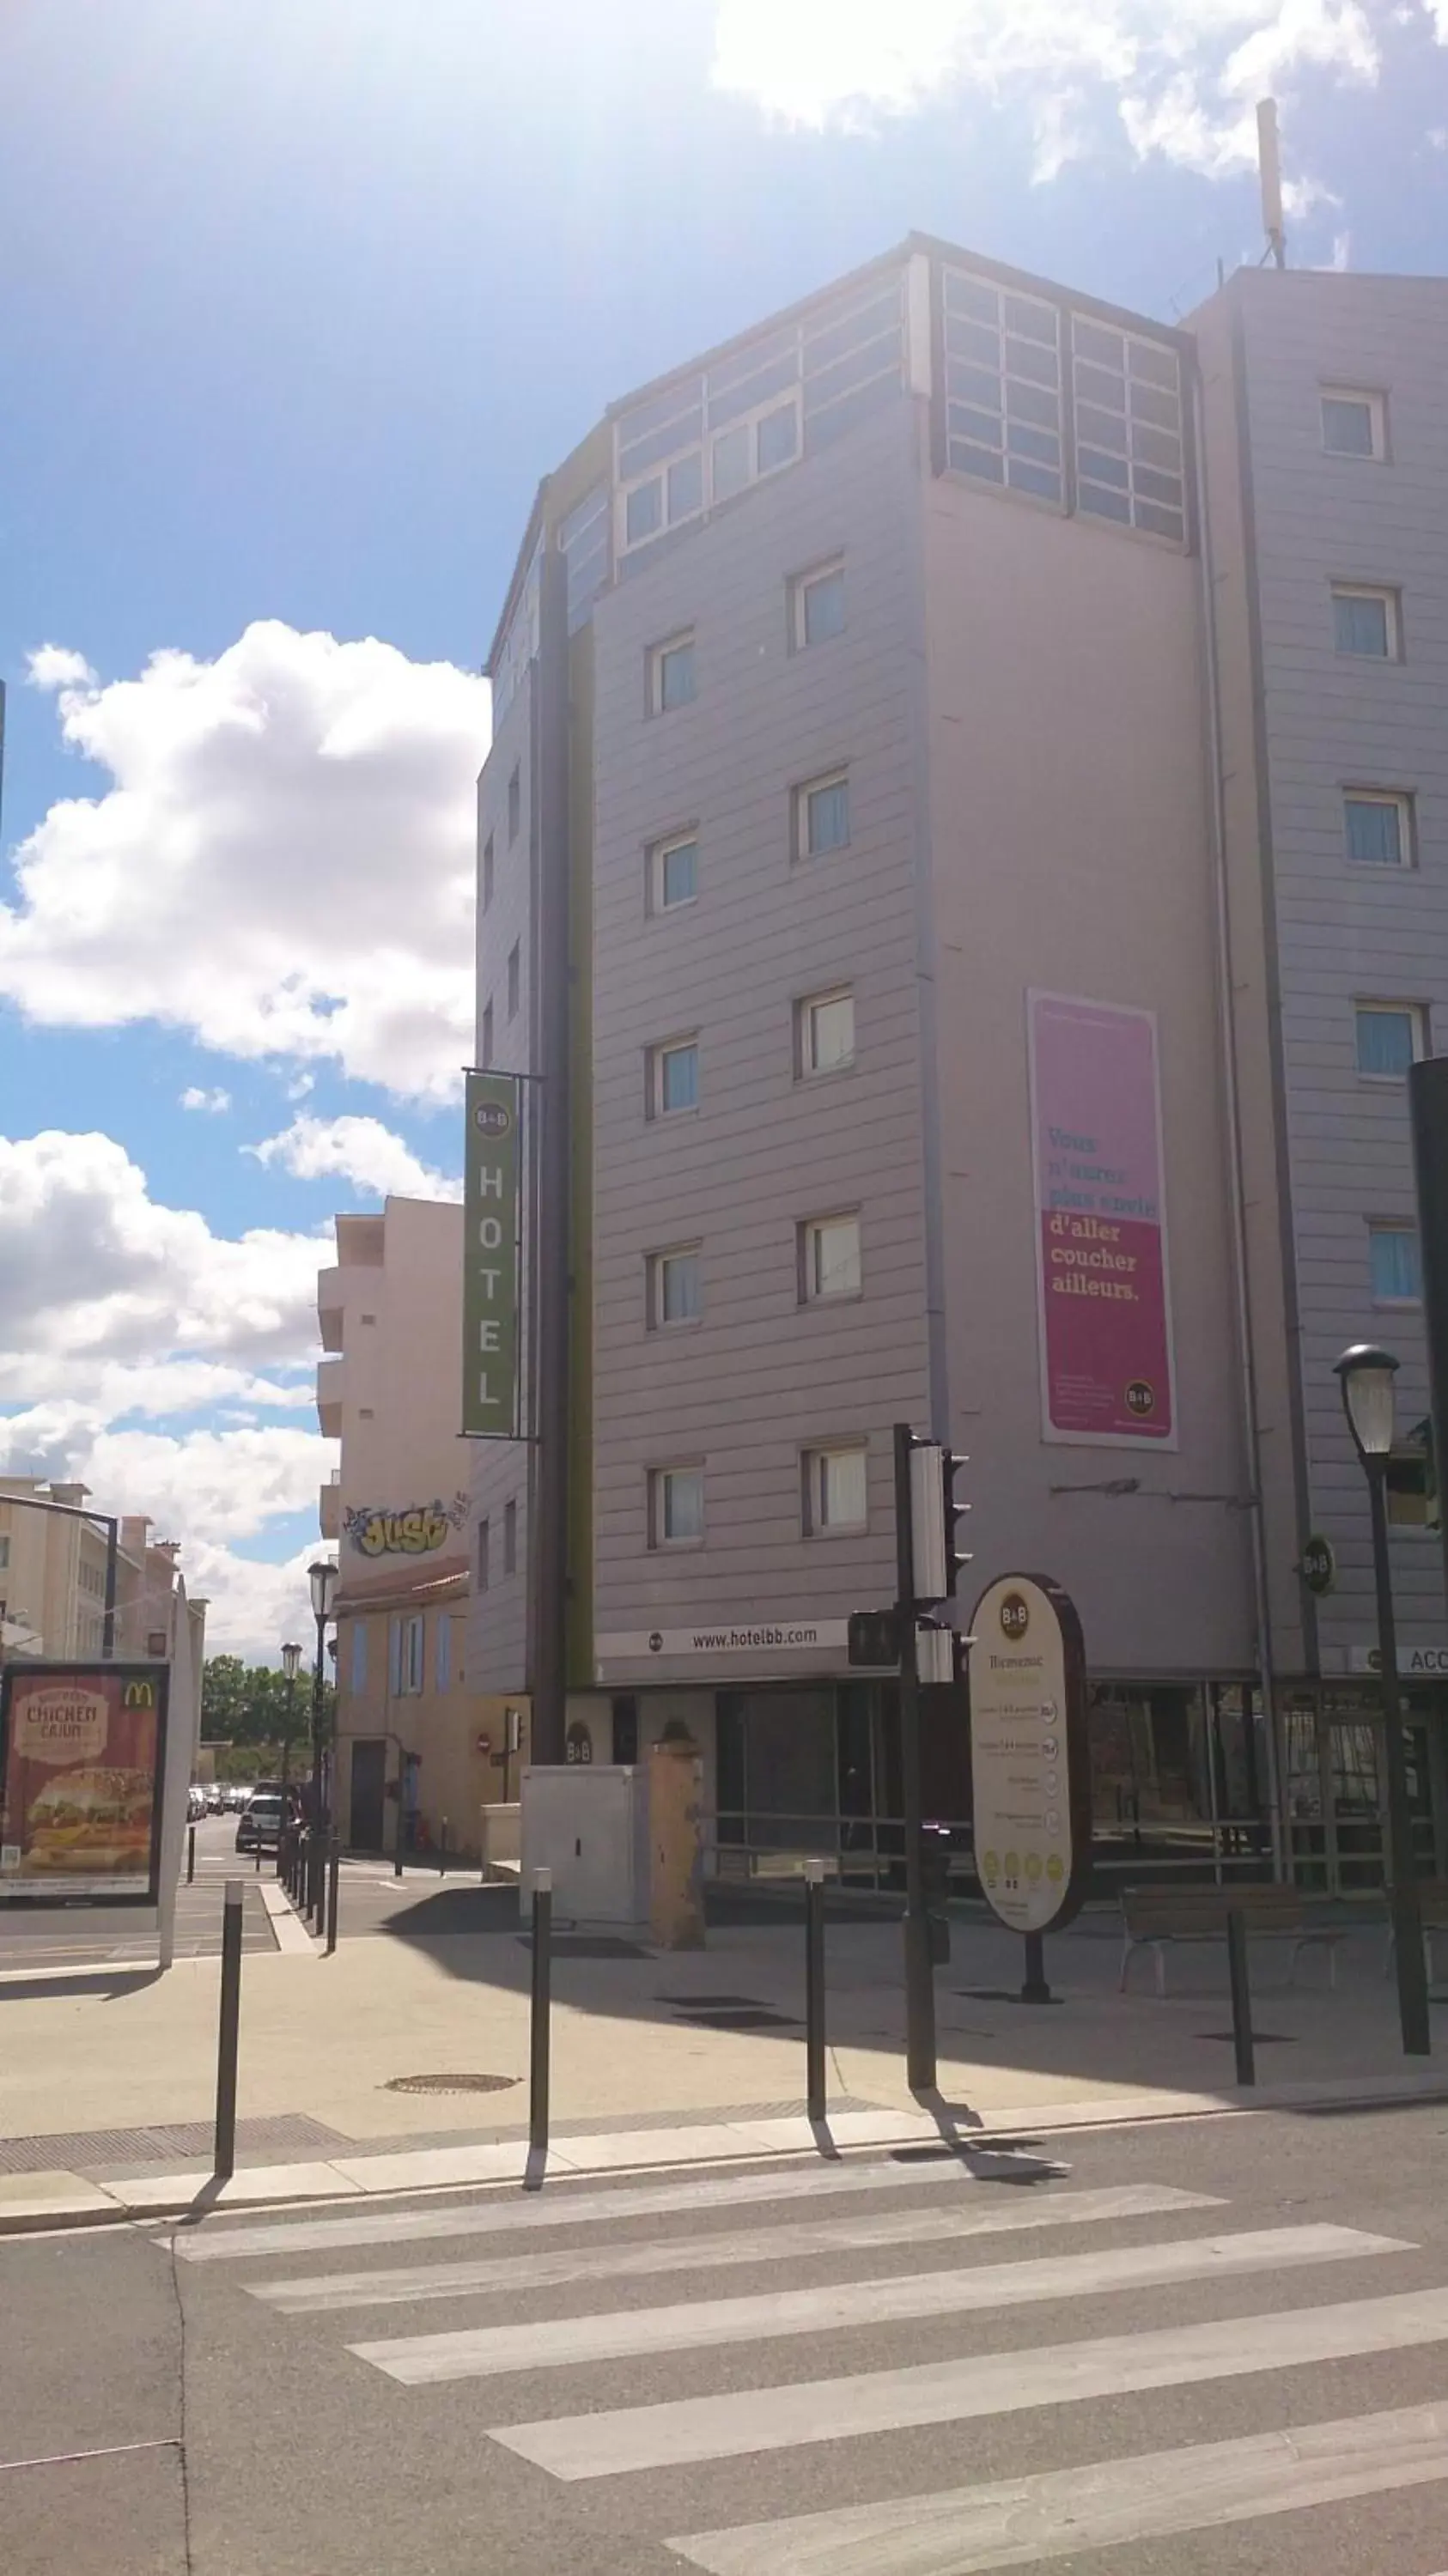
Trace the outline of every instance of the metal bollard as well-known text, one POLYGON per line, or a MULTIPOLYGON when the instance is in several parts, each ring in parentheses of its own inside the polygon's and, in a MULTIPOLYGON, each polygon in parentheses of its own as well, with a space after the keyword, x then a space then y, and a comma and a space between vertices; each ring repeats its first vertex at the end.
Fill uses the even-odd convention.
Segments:
POLYGON ((1255 2086, 1255 2068, 1246 1920, 1240 1907, 1229 1906, 1226 1918, 1233 2029, 1237 2083, 1244 2087, 1255 2086))
POLYGON ((340 1861, 341 1844, 339 1836, 332 1835, 328 1848, 328 1870, 326 1936, 326 1955, 331 1956, 335 1953, 338 1935, 340 1861))
POLYGON ((195 1873, 196 1841, 196 1828, 193 1821, 188 1828, 186 1884, 190 1885, 194 1883, 195 1873))
POLYGON ((531 2032, 530 2037, 530 2152, 546 2156, 549 2127, 551 1926, 552 1922, 552 1873, 548 1868, 533 1872, 531 2032))
POLYGON ((236 1879, 226 1881, 224 1897, 217 2080, 213 2169, 218 2180, 229 2180, 234 2173, 242 1936, 242 1883, 236 1879))
POLYGON ((824 1864, 819 1858, 805 1861, 807 2116, 812 2124, 824 2123, 827 2116, 826 2081, 824 1906, 824 1864))

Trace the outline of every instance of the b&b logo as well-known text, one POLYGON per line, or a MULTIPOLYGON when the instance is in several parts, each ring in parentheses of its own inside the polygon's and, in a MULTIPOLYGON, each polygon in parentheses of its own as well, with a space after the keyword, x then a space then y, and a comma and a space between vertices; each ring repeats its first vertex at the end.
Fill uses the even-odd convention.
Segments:
POLYGON ((1011 1640, 1020 1640, 1028 1631, 1030 1615, 1027 1602, 1019 1592, 1011 1592, 1003 1597, 999 1607, 999 1622, 1004 1635, 1011 1640))

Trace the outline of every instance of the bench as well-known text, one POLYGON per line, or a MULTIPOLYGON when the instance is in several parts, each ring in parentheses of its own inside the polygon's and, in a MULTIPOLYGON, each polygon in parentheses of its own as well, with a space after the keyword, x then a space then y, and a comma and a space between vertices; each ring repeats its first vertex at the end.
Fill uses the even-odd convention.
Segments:
MULTIPOLYGON (((1448 1930, 1448 1879, 1422 1878, 1414 1882, 1423 1932, 1426 1964, 1430 1983, 1434 1978, 1433 1939, 1435 1932, 1448 1930)), ((1386 1978, 1391 1972, 1394 1963, 1396 1934, 1390 1923, 1383 1973, 1386 1978)))
POLYGON ((1327 1950, 1330 1986, 1336 1985, 1336 1945, 1345 1935, 1342 1930, 1313 1921, 1299 1891, 1287 1886, 1253 1885, 1233 1889, 1156 1887, 1122 1890, 1123 1947, 1118 1991, 1125 1991, 1131 1957, 1139 1947, 1154 1950, 1156 1991, 1162 1999, 1166 1994, 1166 1950, 1169 1945, 1226 1942, 1228 1908, 1241 1911, 1249 1932, 1290 1942, 1288 1983, 1294 1980, 1299 1953, 1307 1947, 1321 1947, 1327 1950))

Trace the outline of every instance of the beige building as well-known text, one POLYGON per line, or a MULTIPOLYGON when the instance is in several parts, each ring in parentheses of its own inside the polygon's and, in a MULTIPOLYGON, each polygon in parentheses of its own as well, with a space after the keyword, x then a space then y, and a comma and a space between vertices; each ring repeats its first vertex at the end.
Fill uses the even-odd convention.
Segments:
MULTIPOLYGON (((31 1477, 0 1478, 0 1663, 17 1656, 96 1661, 106 1653, 107 1516, 84 1517, 92 1498, 84 1484, 31 1477)), ((186 1669, 199 1678, 196 1706, 172 1714, 188 1727, 193 1748, 199 1739, 199 1680, 205 1655, 205 1597, 188 1598, 179 1568, 180 1542, 152 1540, 148 1515, 116 1515, 115 1589, 112 1650, 117 1659, 176 1662, 184 1622, 188 1652, 186 1669)))
POLYGON ((483 1697, 469 1687, 464 1649, 471 1587, 468 1536, 468 1456, 459 1433, 462 1211, 457 1205, 389 1197, 381 1214, 336 1218, 337 1264, 319 1274, 318 1311, 323 1353, 316 1378, 322 1434, 341 1442, 341 1466, 320 1492, 321 1535, 338 1543, 340 1579, 336 1600, 338 1721, 334 1802, 346 1839, 361 1848, 394 1850, 400 1809, 407 1841, 425 1849, 478 1850, 480 1807, 517 1793, 517 1759, 507 1754, 509 1700, 483 1697))

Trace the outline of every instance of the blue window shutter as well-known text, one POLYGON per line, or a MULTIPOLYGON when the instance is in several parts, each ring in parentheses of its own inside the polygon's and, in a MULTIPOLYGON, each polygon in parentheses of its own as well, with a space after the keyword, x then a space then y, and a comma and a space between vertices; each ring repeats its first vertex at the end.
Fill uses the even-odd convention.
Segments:
POLYGON ((367 1668, 367 1624, 365 1618, 359 1617, 353 1622, 351 1644, 351 1690, 358 1694, 365 1692, 367 1668))
POLYGON ((439 1614, 437 1629, 435 1672, 435 1682, 438 1689, 443 1690, 449 1687, 451 1678, 451 1618, 447 1613, 439 1614))
POLYGON ((389 1690, 394 1697, 400 1693, 402 1684, 402 1623, 399 1616, 394 1615, 389 1622, 389 1690))

